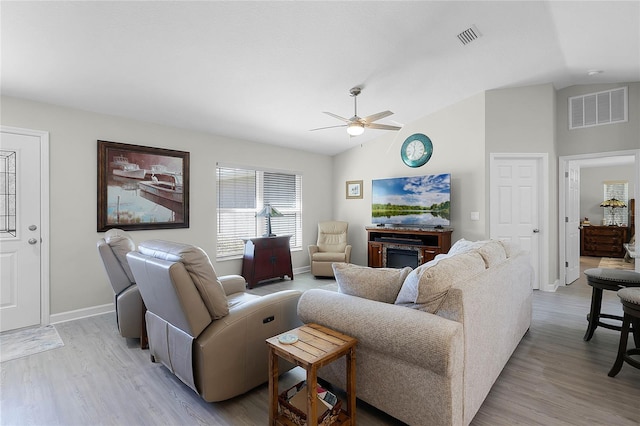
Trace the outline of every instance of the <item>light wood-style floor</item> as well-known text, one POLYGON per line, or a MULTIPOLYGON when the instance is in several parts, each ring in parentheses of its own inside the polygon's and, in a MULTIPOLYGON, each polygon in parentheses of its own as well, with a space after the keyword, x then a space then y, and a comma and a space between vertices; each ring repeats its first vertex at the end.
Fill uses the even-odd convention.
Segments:
MULTIPOLYGON (((263 385, 242 396, 220 403, 206 403, 159 364, 151 364, 147 351, 140 350, 137 341, 122 339, 117 333, 113 313, 56 325, 65 347, 0 364, 0 425, 265 425, 267 421, 267 385, 263 385)), ((535 292, 533 324, 501 374, 471 425, 640 425, 640 371, 625 364, 615 379, 606 376, 615 358, 619 335, 615 331, 599 328, 590 342, 583 342, 591 291, 582 274, 578 281, 553 293, 535 292)), ((307 274, 300 274, 292 280, 257 287, 252 291, 261 294, 288 288, 335 287, 334 280, 317 280, 307 274)), ((392 425, 398 422, 358 400, 358 425, 392 425)), ((620 304, 614 292, 605 292, 602 312, 621 313, 620 304)), ((303 370, 295 369, 282 376, 280 387, 289 386, 304 378, 303 370)), ((597 267, 599 258, 583 258, 582 268, 597 267)))

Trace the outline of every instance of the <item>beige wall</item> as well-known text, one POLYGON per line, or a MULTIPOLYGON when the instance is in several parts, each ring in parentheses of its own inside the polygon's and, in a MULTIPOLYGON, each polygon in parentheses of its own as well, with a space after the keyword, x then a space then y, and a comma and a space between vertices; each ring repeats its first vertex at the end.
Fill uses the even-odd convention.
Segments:
POLYGON ((588 217, 591 223, 595 225, 601 224, 604 216, 604 208, 598 206, 603 201, 604 185, 604 181, 628 181, 628 188, 629 198, 633 198, 635 193, 635 187, 634 183, 635 175, 635 167, 632 165, 618 165, 620 166, 597 167, 580 167, 580 218, 588 217))
POLYGON ((558 155, 563 156, 635 149, 640 149, 640 82, 615 84, 572 86, 558 91, 556 96, 557 104, 557 133, 558 155), (569 130, 568 115, 568 97, 577 96, 611 89, 628 86, 628 122, 589 127, 581 129, 569 130))
POLYGON ((483 218, 486 210, 485 191, 485 127, 485 94, 479 94, 407 125, 400 132, 386 132, 373 141, 355 147, 336 156, 334 161, 335 177, 333 183, 334 218, 349 221, 349 239, 353 246, 352 262, 363 265, 367 265, 367 246, 365 226, 371 225, 371 180, 379 178, 414 176, 430 174, 452 173, 451 200, 451 219, 454 230, 453 238, 480 239, 487 237, 488 232, 483 218), (405 139, 416 132, 426 134, 432 141, 434 148, 433 155, 428 163, 418 168, 409 168, 401 160, 400 149, 405 139), (364 180, 364 199, 345 199, 345 184, 346 180, 364 180), (481 213, 481 221, 470 221, 470 214, 473 210, 481 213))
MULTIPOLYGON (((549 270, 547 279, 540 284, 545 285, 553 285, 558 278, 558 254, 557 167, 555 128, 555 90, 551 84, 487 91, 486 96, 486 151, 487 157, 492 153, 548 153, 549 176, 547 189, 548 199, 548 209, 546 213, 547 229, 541 229, 541 233, 547 233, 547 247, 542 249, 547 255, 549 270)), ((484 178, 489 181, 488 157, 487 159, 487 173, 484 178)), ((487 190, 486 197, 488 206, 489 195, 487 190)))
MULTIPOLYGON (((215 168, 217 161, 286 170, 300 171, 303 175, 303 250, 292 253, 294 269, 309 265, 306 245, 316 241, 317 221, 331 215, 333 191, 329 183, 332 179, 333 161, 331 157, 175 128, 12 98, 2 97, 1 125, 48 131, 50 135, 50 205, 51 218, 50 265, 50 313, 56 314, 108 304, 113 301, 113 293, 100 263, 96 249, 96 241, 104 234, 96 232, 97 140, 103 140, 189 151, 191 179, 190 196, 190 229, 183 229, 131 232, 136 241, 158 238, 186 242, 201 246, 215 261, 216 221, 215 168)), ((221 274, 241 273, 241 259, 215 263, 216 271, 221 274)))

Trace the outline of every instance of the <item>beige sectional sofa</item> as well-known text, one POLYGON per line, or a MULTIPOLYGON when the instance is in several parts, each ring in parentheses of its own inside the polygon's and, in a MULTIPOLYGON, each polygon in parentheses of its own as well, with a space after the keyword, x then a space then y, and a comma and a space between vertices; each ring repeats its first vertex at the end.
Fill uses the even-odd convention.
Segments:
MULTIPOLYGON (((298 315, 303 322, 321 324, 357 338, 356 394, 358 398, 411 425, 466 425, 471 422, 512 353, 530 326, 533 272, 528 255, 509 244, 496 241, 472 242, 461 240, 453 246, 449 254, 438 256, 435 260, 412 270, 385 270, 338 264, 334 265, 340 292, 315 289, 305 292, 298 303, 298 315), (397 294, 395 301, 389 294, 397 294)), ((319 377, 340 388, 345 388, 345 365, 341 362, 334 362, 320 370, 319 377)))

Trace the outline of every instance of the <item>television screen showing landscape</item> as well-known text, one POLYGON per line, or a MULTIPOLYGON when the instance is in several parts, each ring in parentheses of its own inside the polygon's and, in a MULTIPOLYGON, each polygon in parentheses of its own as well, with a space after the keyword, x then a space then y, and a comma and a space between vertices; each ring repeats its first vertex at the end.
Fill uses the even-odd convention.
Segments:
POLYGON ((385 224, 415 226, 450 226, 450 174, 438 174, 422 176, 381 179, 372 180, 372 224, 385 224))

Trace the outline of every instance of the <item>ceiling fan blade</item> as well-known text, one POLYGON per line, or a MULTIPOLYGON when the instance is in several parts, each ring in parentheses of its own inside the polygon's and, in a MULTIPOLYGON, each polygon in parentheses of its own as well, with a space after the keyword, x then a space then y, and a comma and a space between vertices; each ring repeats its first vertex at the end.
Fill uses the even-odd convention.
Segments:
POLYGON ((380 119, 384 118, 393 114, 393 112, 387 110, 387 111, 380 112, 363 118, 364 122, 371 123, 380 119))
POLYGON ((364 127, 372 129, 389 130, 400 130, 401 128, 402 127, 387 125, 383 124, 369 123, 368 123, 364 125, 366 126, 364 127))
POLYGON ((323 127, 319 128, 311 129, 308 131, 312 131, 328 129, 342 127, 347 127, 347 125, 336 125, 334 126, 323 127))
POLYGON ((350 119, 345 118, 337 115, 330 112, 323 112, 326 114, 340 120, 348 123, 349 121, 350 123, 350 119))

